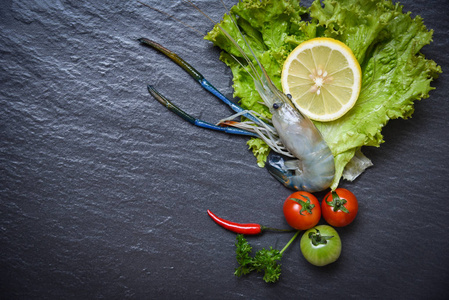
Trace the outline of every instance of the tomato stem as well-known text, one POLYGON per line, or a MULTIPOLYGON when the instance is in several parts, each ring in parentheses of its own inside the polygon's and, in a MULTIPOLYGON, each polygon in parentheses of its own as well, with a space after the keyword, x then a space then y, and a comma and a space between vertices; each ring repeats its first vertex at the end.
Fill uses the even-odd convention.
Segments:
POLYGON ((290 245, 297 237, 301 231, 297 231, 295 234, 290 240, 284 247, 280 252, 281 255, 290 245))
POLYGON ((327 240, 329 240, 334 237, 332 236, 322 236, 320 232, 317 228, 313 228, 316 230, 316 233, 312 232, 310 232, 308 236, 311 240, 313 245, 315 246, 327 244, 327 240))
POLYGON ((327 201, 328 197, 326 197, 325 201, 327 205, 333 207, 333 211, 336 212, 340 210, 341 211, 347 213, 349 213, 348 209, 345 206, 348 200, 340 198, 338 194, 334 191, 331 192, 332 197, 332 201, 327 201))
POLYGON ((300 199, 294 198, 290 198, 290 200, 292 200, 300 204, 301 206, 300 215, 303 215, 303 212, 306 211, 310 214, 312 214, 312 209, 316 206, 313 204, 311 204, 310 198, 306 197, 308 196, 301 195, 299 195, 303 197, 308 201, 304 201, 300 199))

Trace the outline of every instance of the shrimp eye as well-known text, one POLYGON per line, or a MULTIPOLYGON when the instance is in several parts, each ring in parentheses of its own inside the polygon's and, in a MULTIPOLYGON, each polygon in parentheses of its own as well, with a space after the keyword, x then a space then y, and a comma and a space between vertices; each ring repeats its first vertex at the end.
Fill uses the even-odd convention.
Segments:
POLYGON ((273 109, 277 110, 280 106, 278 103, 274 103, 273 105, 273 109))
POLYGON ((290 94, 286 94, 287 98, 291 100, 292 99, 292 95, 290 94))

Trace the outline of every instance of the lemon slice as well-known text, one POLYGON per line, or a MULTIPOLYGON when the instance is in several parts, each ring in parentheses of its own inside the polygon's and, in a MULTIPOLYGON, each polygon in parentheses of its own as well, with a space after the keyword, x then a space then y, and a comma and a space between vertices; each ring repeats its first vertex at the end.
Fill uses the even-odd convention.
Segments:
POLYGON ((361 84, 361 68, 351 49, 341 42, 330 38, 316 38, 307 41, 296 47, 290 54, 286 60, 283 67, 281 80, 284 93, 292 95, 291 99, 295 106, 304 114, 313 120, 322 121, 331 121, 339 118, 351 109, 356 102, 360 92, 361 84))

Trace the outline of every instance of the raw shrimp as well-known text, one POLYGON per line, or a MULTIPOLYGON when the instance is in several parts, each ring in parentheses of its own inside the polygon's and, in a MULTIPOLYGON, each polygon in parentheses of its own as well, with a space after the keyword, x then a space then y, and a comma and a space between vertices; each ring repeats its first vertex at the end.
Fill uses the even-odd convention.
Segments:
MULTIPOLYGON (((149 93, 169 109, 194 125, 215 130, 224 131, 228 133, 255 136, 262 138, 272 150, 280 154, 270 153, 266 166, 268 172, 288 188, 313 192, 325 190, 331 185, 335 172, 335 167, 333 154, 313 122, 295 108, 287 95, 283 94, 273 83, 251 49, 243 34, 238 30, 244 42, 251 52, 256 64, 253 64, 251 60, 226 30, 214 22, 238 50, 246 62, 245 68, 253 79, 257 91, 272 114, 271 120, 264 120, 256 113, 242 108, 229 100, 212 86, 200 73, 174 53, 158 44, 145 38, 139 39, 140 42, 165 54, 185 70, 205 88, 231 107, 237 113, 216 125, 194 118, 177 107, 155 90, 154 86, 148 86, 149 93), (250 121, 240 122, 232 121, 237 117, 243 115, 250 121), (287 157, 293 157, 287 161, 287 157)), ((211 19, 190 1, 184 1, 190 4, 211 20, 211 19)), ((233 16, 229 13, 235 27, 239 28, 233 16)))

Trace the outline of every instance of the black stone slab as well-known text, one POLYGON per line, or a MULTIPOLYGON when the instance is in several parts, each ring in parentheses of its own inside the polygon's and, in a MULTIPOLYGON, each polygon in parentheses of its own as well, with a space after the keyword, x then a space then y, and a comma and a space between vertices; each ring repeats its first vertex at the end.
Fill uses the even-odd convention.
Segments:
MULTIPOLYGON (((364 149, 375 165, 353 183, 344 182, 342 186, 351 189, 360 199, 360 214, 351 226, 338 230, 343 242, 342 256, 335 264, 322 268, 312 266, 301 256, 298 243, 293 244, 283 257, 281 281, 273 285, 264 284, 259 273, 237 279, 233 274, 235 267, 235 235, 215 225, 205 213, 208 208, 223 217, 242 222, 257 222, 276 227, 287 226, 282 214, 282 202, 291 193, 258 166, 246 145, 246 138, 230 136, 193 127, 165 109, 147 93, 146 84, 153 84, 190 113, 212 122, 230 114, 230 110, 202 89, 177 66, 162 55, 138 44, 137 37, 149 37, 180 54, 213 82, 227 96, 232 97, 231 71, 218 60, 219 51, 197 33, 134 1, 6 1, 0 3, 0 250, 0 286, 2 299, 152 299, 154 295, 164 299, 364 299, 441 299, 446 297, 449 277, 448 232, 449 216, 448 187, 449 93, 447 72, 441 75, 428 99, 418 102, 412 119, 391 121, 383 132, 386 141, 380 148, 364 149)), ((423 17, 427 26, 435 30, 433 43, 422 51, 449 73, 449 3, 445 1, 408 1, 402 1, 406 10, 423 17)), ((210 23, 180 1, 165 1, 154 5, 178 17, 203 32, 211 29, 210 23)), ((270 246, 281 248, 290 238, 290 234, 267 234, 249 239, 255 250, 270 246)), ((224 11, 219 1, 196 1, 212 18, 219 19, 224 11)))

